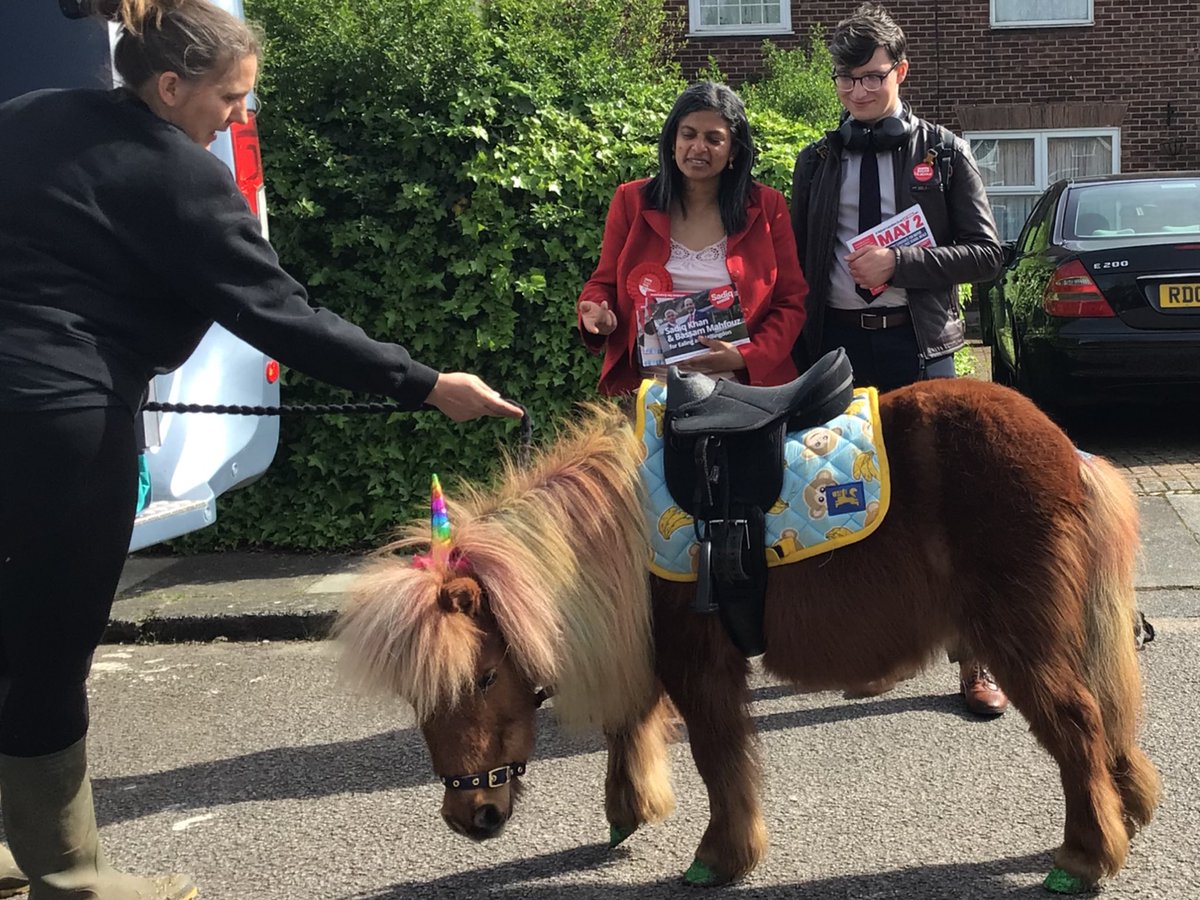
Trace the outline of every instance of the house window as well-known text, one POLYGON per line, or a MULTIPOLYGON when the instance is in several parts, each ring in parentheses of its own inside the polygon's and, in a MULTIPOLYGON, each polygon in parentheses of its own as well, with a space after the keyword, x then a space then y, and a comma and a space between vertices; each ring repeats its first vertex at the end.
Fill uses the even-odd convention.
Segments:
POLYGON ((791 34, 791 9, 789 0, 689 0, 689 18, 690 32, 695 35, 738 34, 791 34))
POLYGON ((1059 179, 1119 172, 1119 129, 1113 128, 1024 131, 974 132, 965 134, 979 166, 1002 240, 1015 239, 1029 213, 1044 189, 1059 179))
POLYGON ((1093 24, 1093 0, 990 0, 991 14, 992 28, 1073 26, 1093 24))

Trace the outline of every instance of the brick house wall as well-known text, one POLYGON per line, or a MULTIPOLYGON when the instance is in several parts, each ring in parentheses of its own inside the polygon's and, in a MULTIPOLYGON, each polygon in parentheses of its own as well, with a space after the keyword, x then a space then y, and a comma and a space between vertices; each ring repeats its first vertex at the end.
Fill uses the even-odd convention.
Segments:
MULTIPOLYGON (((994 29, 989 26, 989 0, 894 0, 886 6, 907 34, 911 68, 901 93, 918 114, 959 132, 1057 128, 1120 127, 1121 171, 1200 169, 1200 3, 1195 0, 1151 0, 1137 5, 1126 0, 1094 0, 1094 25, 1081 27, 994 29)), ((685 38, 678 57, 688 78, 713 59, 735 85, 761 73, 761 45, 765 38, 786 49, 806 42, 812 25, 821 24, 827 33, 859 4, 859 0, 791 0, 791 35, 685 38)), ((688 0, 664 0, 667 8, 680 16, 686 33, 688 0)))

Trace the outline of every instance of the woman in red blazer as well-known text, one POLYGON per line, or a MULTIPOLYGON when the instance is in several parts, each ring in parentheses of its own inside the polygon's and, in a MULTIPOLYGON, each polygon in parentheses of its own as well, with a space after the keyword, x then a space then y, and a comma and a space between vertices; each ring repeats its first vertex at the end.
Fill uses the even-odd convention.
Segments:
POLYGON ((780 192, 750 179, 755 148, 741 99, 726 85, 699 81, 680 94, 662 129, 659 145, 659 173, 652 178, 620 185, 608 211, 599 264, 583 289, 577 305, 578 323, 584 342, 596 352, 605 352, 599 390, 613 396, 635 391, 644 374, 639 355, 636 309, 647 289, 695 291, 730 284, 736 286, 751 343, 738 346, 701 337, 709 352, 680 363, 680 368, 716 375, 731 375, 754 385, 777 385, 797 377, 790 351, 804 323, 807 287, 800 269, 787 204, 780 192))

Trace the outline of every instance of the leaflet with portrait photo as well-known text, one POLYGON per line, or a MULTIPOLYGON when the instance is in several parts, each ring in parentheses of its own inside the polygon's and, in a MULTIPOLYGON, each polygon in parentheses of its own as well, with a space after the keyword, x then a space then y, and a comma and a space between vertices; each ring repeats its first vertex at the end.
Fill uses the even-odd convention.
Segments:
POLYGON ((657 292, 649 294, 639 317, 643 365, 669 365, 710 352, 698 339, 705 337, 727 342, 734 345, 750 343, 736 287, 731 284, 695 292, 657 292))

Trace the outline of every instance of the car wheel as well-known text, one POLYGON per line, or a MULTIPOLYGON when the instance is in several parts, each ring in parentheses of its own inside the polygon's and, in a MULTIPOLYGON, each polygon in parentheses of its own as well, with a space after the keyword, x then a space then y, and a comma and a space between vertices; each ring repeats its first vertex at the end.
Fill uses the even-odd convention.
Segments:
POLYGON ((1012 384, 1015 388, 1031 400, 1045 413, 1058 421, 1060 417, 1061 406, 1058 399, 1057 386, 1049 381, 1045 373, 1030 366, 1022 356, 1019 344, 1016 349, 1016 364, 1012 384))

